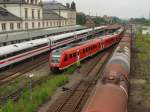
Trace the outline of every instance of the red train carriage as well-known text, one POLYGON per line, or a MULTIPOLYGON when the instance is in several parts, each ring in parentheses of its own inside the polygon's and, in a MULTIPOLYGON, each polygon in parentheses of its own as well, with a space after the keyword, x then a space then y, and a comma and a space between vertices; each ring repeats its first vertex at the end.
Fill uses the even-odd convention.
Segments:
POLYGON ((49 66, 50 66, 52 72, 55 72, 63 70, 69 67, 75 63, 79 60, 81 61, 82 60, 99 52, 102 51, 102 50, 107 48, 118 42, 118 39, 119 35, 117 34, 113 35, 109 35, 104 37, 91 40, 83 43, 77 44, 73 46, 66 47, 56 50, 52 51, 51 55, 50 56, 49 66))

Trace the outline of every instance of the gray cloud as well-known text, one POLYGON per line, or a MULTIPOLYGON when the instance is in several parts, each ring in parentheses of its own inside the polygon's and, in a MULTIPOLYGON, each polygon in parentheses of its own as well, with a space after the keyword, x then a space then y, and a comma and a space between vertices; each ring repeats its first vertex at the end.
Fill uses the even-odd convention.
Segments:
MULTIPOLYGON (((150 8, 149 3, 150 5, 150 0, 74 0, 75 1, 77 6, 77 10, 80 11, 85 12, 87 14, 96 15, 103 16, 105 14, 111 16, 117 16, 121 18, 125 18, 138 17, 148 17, 148 16, 150 12, 150 8)), ((56 0, 64 4, 67 2, 69 2, 69 4, 72 0, 56 0)), ((49 0, 45 0, 43 1, 47 1, 49 0)))

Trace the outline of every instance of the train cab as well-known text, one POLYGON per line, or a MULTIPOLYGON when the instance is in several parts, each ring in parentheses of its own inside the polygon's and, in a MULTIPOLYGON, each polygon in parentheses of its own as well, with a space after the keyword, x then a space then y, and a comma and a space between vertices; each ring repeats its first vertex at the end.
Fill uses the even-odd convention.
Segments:
POLYGON ((50 67, 52 72, 56 72, 61 71, 59 69, 61 62, 60 63, 62 56, 62 52, 70 47, 67 47, 69 46, 58 49, 54 50, 51 52, 49 60, 51 61, 49 61, 49 65, 50 67))

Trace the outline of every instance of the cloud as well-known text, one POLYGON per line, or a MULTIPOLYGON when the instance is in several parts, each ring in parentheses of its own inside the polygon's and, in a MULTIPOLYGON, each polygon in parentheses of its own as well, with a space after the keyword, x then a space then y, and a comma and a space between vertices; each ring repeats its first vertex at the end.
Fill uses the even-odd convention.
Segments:
MULTIPOLYGON (((103 16, 104 14, 112 16, 117 16, 123 18, 140 17, 148 17, 149 13, 150 13, 150 9, 149 4, 150 4, 150 0, 73 0, 75 1, 77 6, 77 10, 79 11, 86 12, 84 13, 94 15, 98 14, 99 16, 103 16)), ((64 4, 67 2, 71 3, 71 0, 56 0, 64 4)), ((47 1, 49 0, 45 0, 43 1, 47 1)))

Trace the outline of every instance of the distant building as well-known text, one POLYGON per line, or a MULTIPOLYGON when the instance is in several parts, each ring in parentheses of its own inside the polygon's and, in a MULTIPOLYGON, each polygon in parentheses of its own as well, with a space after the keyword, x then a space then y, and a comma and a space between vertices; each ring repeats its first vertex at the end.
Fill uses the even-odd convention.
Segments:
POLYGON ((0 32, 8 32, 22 30, 27 30, 34 29, 45 28, 67 26, 71 26, 76 25, 76 11, 73 10, 55 1, 43 2, 42 4, 42 0, 0 0, 0 32))
POLYGON ((150 35, 150 27, 146 26, 142 28, 142 34, 145 35, 147 34, 150 35))
POLYGON ((49 1, 47 2, 43 2, 43 10, 45 11, 46 10, 47 11, 52 10, 56 13, 64 18, 66 18, 66 22, 65 20, 66 25, 76 25, 76 11, 72 9, 67 7, 68 6, 65 6, 62 4, 55 1, 49 1))

